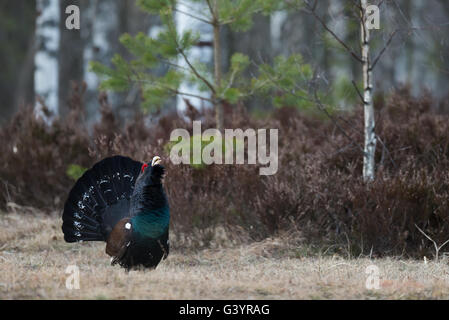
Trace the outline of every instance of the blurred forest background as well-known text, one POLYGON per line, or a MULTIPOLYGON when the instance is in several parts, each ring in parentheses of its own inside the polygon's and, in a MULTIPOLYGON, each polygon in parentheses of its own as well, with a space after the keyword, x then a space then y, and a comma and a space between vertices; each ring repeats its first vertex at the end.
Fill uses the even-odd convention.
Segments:
MULTIPOLYGON (((108 65, 115 52, 129 58, 131 54, 119 43, 119 37, 125 33, 136 34, 140 32, 154 36, 159 30, 161 23, 159 16, 146 13, 138 8, 135 0, 45 0, 13 1, 1 0, 0 5, 0 57, 3 62, 3 70, 0 77, 0 96, 2 101, 0 123, 6 123, 21 104, 35 104, 36 95, 40 96, 51 110, 62 115, 66 114, 72 81, 88 83, 85 101, 89 124, 100 117, 98 99, 98 77, 87 68, 92 59, 108 65), (71 4, 79 5, 81 13, 81 30, 68 30, 65 26, 66 15, 65 8, 71 4)), ((381 7, 381 30, 372 32, 377 41, 377 48, 381 48, 392 30, 399 29, 399 33, 385 53, 375 75, 375 91, 390 91, 402 85, 410 85, 415 96, 424 88, 432 88, 432 94, 439 99, 447 97, 449 41, 448 29, 449 13, 449 2, 442 0, 397 0, 384 2, 381 7)), ((326 89, 332 96, 335 105, 348 106, 348 102, 353 102, 356 94, 351 85, 352 80, 361 82, 361 70, 357 62, 332 40, 328 33, 312 15, 301 12, 280 11, 269 15, 255 14, 251 28, 244 32, 236 32, 226 26, 221 29, 222 56, 224 71, 229 68, 230 58, 236 51, 247 55, 256 63, 267 62, 279 55, 302 54, 304 61, 320 72, 325 80, 326 89)), ((335 0, 331 1, 319 1, 317 10, 329 26, 347 43, 356 46, 360 41, 359 24, 348 16, 353 1, 335 0)), ((182 30, 189 28, 202 32, 198 47, 204 62, 212 63, 212 30, 177 11, 177 27, 182 30)), ((137 90, 131 90, 125 94, 110 94, 111 107, 120 118, 130 117, 139 107, 139 96, 137 90)), ((265 110, 273 107, 264 100, 251 99, 246 105, 252 109, 265 110)), ((167 103, 167 108, 184 109, 184 101, 167 103)), ((250 76, 256 69, 250 68, 245 75, 250 76)), ((162 64, 159 73, 165 72, 162 64)))
MULTIPOLYGON (((225 106, 227 128, 279 128, 279 172, 273 176, 258 176, 258 166, 176 166, 165 160, 168 172, 165 183, 171 208, 174 246, 204 247, 221 240, 227 243, 257 240, 287 232, 296 240, 327 247, 326 252, 375 255, 397 254, 417 257, 433 255, 433 248, 417 227, 441 245, 449 235, 449 90, 449 2, 445 0, 381 0, 380 30, 371 30, 371 49, 373 58, 388 44, 374 71, 374 104, 378 145, 375 152, 376 176, 370 184, 362 181, 364 117, 360 98, 353 84, 359 87, 362 80, 362 65, 347 52, 311 13, 299 10, 282 10, 254 14, 249 28, 242 32, 223 25, 219 35, 223 74, 244 63, 249 67, 238 73, 238 84, 253 83, 261 64, 280 64, 278 56, 302 55, 301 65, 310 66, 301 70, 319 80, 319 96, 326 108, 312 100, 300 106, 252 95, 225 106), (216 230, 226 230, 223 238, 216 230)), ((66 197, 76 178, 101 158, 115 154, 123 154, 142 161, 156 154, 168 159, 167 145, 171 131, 176 128, 192 129, 192 120, 202 120, 202 130, 216 126, 212 108, 203 108, 204 100, 194 98, 198 89, 183 81, 180 86, 189 96, 167 98, 162 108, 143 113, 142 91, 134 85, 122 92, 101 92, 98 74, 91 71, 91 60, 111 67, 111 59, 118 53, 127 60, 133 56, 118 40, 125 32, 135 36, 139 32, 152 37, 159 36, 163 22, 159 15, 141 11, 134 0, 0 0, 0 59, 2 66, 0 77, 0 209, 32 213, 34 208, 60 213, 66 197), (67 5, 80 6, 81 30, 68 30, 65 25, 67 5)), ((356 51, 360 52, 360 25, 357 16, 357 1, 336 0, 319 1, 315 12, 338 37, 356 51)), ((188 57, 214 69, 213 27, 190 17, 189 9, 203 10, 205 1, 182 0, 174 18, 176 31, 195 30, 201 35, 188 52, 188 57)), ((160 76, 167 74, 170 64, 159 63, 151 72, 160 76)), ((279 71, 293 78, 298 71, 287 63, 279 71)), ((284 1, 266 0, 258 3, 299 3, 299 0, 284 1)), ((288 89, 293 79, 283 78, 281 85, 288 89)), ((276 90, 267 92, 275 97, 276 90)))

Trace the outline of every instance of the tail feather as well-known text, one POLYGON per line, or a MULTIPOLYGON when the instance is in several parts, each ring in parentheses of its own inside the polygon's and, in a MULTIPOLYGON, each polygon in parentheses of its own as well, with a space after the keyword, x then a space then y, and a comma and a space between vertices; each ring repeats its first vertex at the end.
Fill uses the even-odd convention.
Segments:
POLYGON ((140 171, 142 163, 123 156, 114 156, 103 160, 95 164, 91 169, 87 170, 84 174, 76 183, 70 192, 64 207, 62 232, 64 232, 64 237, 67 242, 84 241, 99 241, 106 240, 111 230, 118 221, 129 214, 129 204, 130 198, 133 192, 135 181, 140 171))

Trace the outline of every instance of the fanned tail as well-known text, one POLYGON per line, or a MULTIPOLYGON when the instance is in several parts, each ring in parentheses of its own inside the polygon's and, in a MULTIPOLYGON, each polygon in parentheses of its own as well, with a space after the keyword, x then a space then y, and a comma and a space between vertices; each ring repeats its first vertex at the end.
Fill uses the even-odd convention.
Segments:
POLYGON ((83 175, 76 183, 70 192, 64 207, 62 228, 66 242, 87 241, 105 241, 112 229, 118 221, 129 215, 130 198, 133 192, 136 179, 139 174, 142 163, 123 156, 115 156, 104 159, 97 163, 90 169, 86 171, 83 175))

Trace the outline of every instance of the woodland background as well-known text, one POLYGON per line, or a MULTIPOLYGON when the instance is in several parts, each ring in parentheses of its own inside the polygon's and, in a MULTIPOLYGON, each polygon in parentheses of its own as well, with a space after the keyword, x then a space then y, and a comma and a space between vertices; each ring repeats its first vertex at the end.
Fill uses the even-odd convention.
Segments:
MULTIPOLYGON (((449 2, 443 0, 383 1, 381 13, 381 30, 373 32, 373 49, 380 49, 395 29, 400 30, 381 59, 374 74, 376 124, 376 133, 381 139, 376 152, 376 179, 367 185, 361 178, 362 154, 357 145, 363 145, 363 111, 351 82, 361 82, 361 68, 348 53, 333 41, 315 18, 302 12, 280 12, 254 15, 252 28, 242 33, 223 26, 220 35, 224 73, 229 69, 230 57, 237 52, 247 55, 254 63, 271 62, 277 56, 299 53, 320 77, 326 101, 332 108, 331 119, 312 103, 304 108, 289 106, 275 107, 270 100, 254 97, 226 108, 226 128, 279 128, 279 172, 271 177, 260 177, 256 166, 211 166, 198 168, 167 164, 166 186, 172 210, 172 227, 179 238, 175 246, 202 248, 217 242, 248 242, 286 233, 293 234, 296 241, 327 248, 329 252, 353 255, 404 255, 414 257, 433 254, 435 250, 418 227, 440 244, 448 239, 449 163, 449 2), (225 230, 225 238, 216 230, 225 230)), ((130 54, 117 40, 124 32, 135 34, 140 31, 150 35, 156 33, 161 24, 160 18, 141 11, 133 0, 64 0, 14 1, 0 0, 0 59, 2 66, 0 77, 0 207, 7 211, 17 206, 60 212, 75 177, 98 160, 109 155, 122 154, 141 160, 156 153, 168 157, 166 145, 171 131, 176 128, 191 128, 191 120, 202 119, 204 128, 214 126, 213 110, 203 107, 194 101, 173 98, 156 112, 142 113, 139 90, 134 88, 124 93, 100 92, 98 77, 88 69, 92 59, 108 66, 114 54, 119 53, 126 58, 130 54), (71 3, 81 8, 81 30, 76 31, 65 29, 65 9, 71 3)), ((352 1, 319 1, 317 10, 326 23, 346 42, 357 48, 360 41, 360 27, 351 17, 352 1)), ((211 29, 205 28, 195 50, 212 65, 211 29)), ((184 28, 192 25, 180 15, 176 27, 184 28)), ((250 68, 241 78, 249 80, 258 70, 250 68)), ((162 63, 157 73, 163 74, 166 67, 162 63)))
MULTIPOLYGON (((3 69, 0 79, 0 96, 2 100, 0 123, 8 122, 21 104, 34 104, 36 94, 42 97, 49 108, 63 115, 67 113, 72 81, 87 82, 87 91, 85 97, 88 123, 98 120, 100 115, 98 104, 98 80, 95 74, 89 71, 88 64, 93 60, 109 65, 114 54, 119 53, 126 57, 131 55, 119 42, 119 36, 126 32, 134 35, 141 31, 150 35, 155 33, 161 24, 160 17, 141 11, 134 0, 95 0, 91 1, 73 0, 10 1, 2 0, 0 4, 0 57, 3 62, 3 69), (65 26, 65 8, 71 4, 79 5, 81 13, 81 30, 68 30, 65 26)), ((433 95, 439 99, 447 97, 448 69, 448 29, 449 2, 441 0, 411 0, 384 1, 381 7, 381 29, 372 36, 379 39, 378 48, 382 47, 382 41, 387 39, 391 30, 402 29, 386 51, 375 75, 375 90, 388 92, 402 85, 410 85, 414 96, 426 88, 431 89, 433 95)), ((326 79, 330 93, 335 94, 335 104, 345 105, 346 100, 355 97, 356 92, 346 84, 352 80, 360 83, 361 71, 359 65, 337 44, 331 41, 328 33, 313 16, 300 12, 277 12, 271 15, 255 14, 251 28, 245 32, 236 32, 227 27, 222 28, 221 34, 223 66, 227 70, 232 54, 238 52, 248 55, 255 62, 268 61, 278 55, 302 54, 305 62, 317 68, 326 79)), ((348 16, 354 6, 353 1, 318 1, 318 11, 324 19, 343 40, 356 47, 359 42, 359 24, 348 16)), ((122 118, 130 117, 139 108, 138 95, 134 91, 113 98, 112 109, 122 118)), ((203 51, 209 59, 214 59, 210 53, 211 29, 199 24, 203 51)), ((178 14, 179 28, 196 28, 182 14, 178 14)), ((251 101, 250 108, 263 110, 271 107, 262 101, 251 101)), ((173 103, 170 108, 175 109, 177 104, 173 103)), ((182 102, 177 107, 183 108, 182 102)))

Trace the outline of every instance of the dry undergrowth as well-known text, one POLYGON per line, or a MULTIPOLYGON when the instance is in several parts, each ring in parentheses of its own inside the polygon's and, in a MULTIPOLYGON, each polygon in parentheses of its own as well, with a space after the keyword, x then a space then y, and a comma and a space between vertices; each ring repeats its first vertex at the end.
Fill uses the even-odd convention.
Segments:
POLYGON ((57 214, 50 215, 9 213, 0 215, 0 299, 413 299, 417 298, 444 299, 449 298, 449 270, 445 256, 439 263, 388 258, 372 260, 367 258, 345 259, 338 257, 304 254, 306 250, 292 247, 281 239, 270 239, 263 242, 218 249, 184 252, 180 249, 174 249, 168 258, 154 271, 133 271, 128 274, 118 267, 111 267, 102 243, 68 244, 64 242, 60 228, 61 221, 57 214), (380 290, 367 290, 365 286, 367 276, 366 267, 374 263, 380 270, 380 290), (80 270, 80 290, 69 290, 64 286, 69 275, 65 273, 67 266, 77 264, 80 270))

